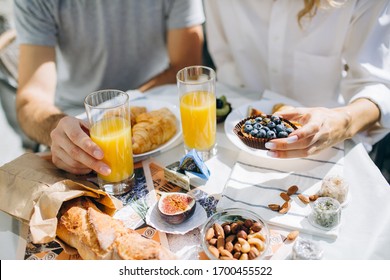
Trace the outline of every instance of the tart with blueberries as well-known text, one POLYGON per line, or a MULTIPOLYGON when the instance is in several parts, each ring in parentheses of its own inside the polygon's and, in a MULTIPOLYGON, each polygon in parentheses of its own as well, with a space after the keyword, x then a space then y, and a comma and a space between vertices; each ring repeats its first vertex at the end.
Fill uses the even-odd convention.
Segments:
POLYGON ((257 149, 265 149, 265 143, 273 139, 280 138, 284 138, 288 137, 290 133, 297 129, 295 125, 289 121, 285 119, 275 115, 267 115, 263 114, 249 117, 241 121, 236 125, 234 129, 234 133, 238 136, 243 143, 250 147, 257 149))

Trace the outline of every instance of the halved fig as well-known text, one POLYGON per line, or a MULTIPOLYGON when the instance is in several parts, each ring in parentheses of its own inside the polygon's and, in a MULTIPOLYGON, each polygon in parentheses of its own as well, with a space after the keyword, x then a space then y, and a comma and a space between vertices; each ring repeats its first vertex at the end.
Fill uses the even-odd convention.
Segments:
POLYGON ((160 198, 158 204, 158 211, 163 220, 171 224, 180 224, 182 223, 192 216, 195 211, 196 203, 195 199, 191 196, 184 193, 174 192, 172 193, 164 193, 160 198))

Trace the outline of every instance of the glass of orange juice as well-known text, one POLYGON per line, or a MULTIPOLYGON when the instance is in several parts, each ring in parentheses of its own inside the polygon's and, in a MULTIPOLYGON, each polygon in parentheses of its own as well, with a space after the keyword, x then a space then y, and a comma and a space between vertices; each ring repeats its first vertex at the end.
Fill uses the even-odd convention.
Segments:
POLYGON ((195 149, 203 160, 207 160, 216 154, 216 98, 215 91, 216 75, 214 70, 208 67, 202 66, 191 66, 180 70, 177 74, 177 83, 180 100, 180 105, 181 121, 183 133, 184 145, 186 152, 195 149))
POLYGON ((101 189, 110 194, 117 195, 128 192, 132 188, 134 177, 134 166, 133 161, 129 98, 128 94, 122 91, 116 90, 101 90, 90 94, 86 97, 84 103, 90 126, 90 137, 104 152, 103 160, 111 169, 111 173, 106 176, 98 174, 98 183, 101 189))

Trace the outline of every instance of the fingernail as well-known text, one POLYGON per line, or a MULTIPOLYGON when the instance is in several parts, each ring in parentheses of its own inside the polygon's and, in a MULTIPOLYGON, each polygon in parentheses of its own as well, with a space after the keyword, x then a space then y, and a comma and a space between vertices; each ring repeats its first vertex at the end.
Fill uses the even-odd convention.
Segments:
POLYGON ((104 156, 102 151, 98 150, 94 150, 93 154, 95 158, 101 159, 102 157, 103 159, 103 155, 104 156))
POLYGON ((270 157, 272 157, 276 158, 277 157, 277 153, 272 151, 267 151, 267 155, 270 157))
POLYGON ((275 149, 276 148, 276 144, 271 142, 267 142, 266 144, 265 142, 265 148, 270 149, 275 149))
POLYGON ((286 142, 289 143, 293 143, 298 141, 298 136, 297 135, 293 135, 293 136, 286 138, 286 142))
POLYGON ((103 175, 109 175, 111 173, 111 169, 107 166, 104 166, 100 168, 100 173, 103 175))

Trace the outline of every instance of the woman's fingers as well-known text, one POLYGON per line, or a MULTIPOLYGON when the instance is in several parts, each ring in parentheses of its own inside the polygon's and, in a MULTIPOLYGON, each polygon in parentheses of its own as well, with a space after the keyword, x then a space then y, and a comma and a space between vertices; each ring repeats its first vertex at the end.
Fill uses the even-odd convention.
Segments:
POLYGON ((350 122, 349 115, 339 109, 317 108, 297 108, 291 111, 281 112, 279 115, 283 118, 293 121, 298 121, 302 126, 295 130, 286 138, 274 139, 266 143, 266 148, 269 149, 268 154, 271 156, 281 158, 306 157, 315 154, 324 149, 325 149, 338 142, 348 138, 348 129, 350 122))

